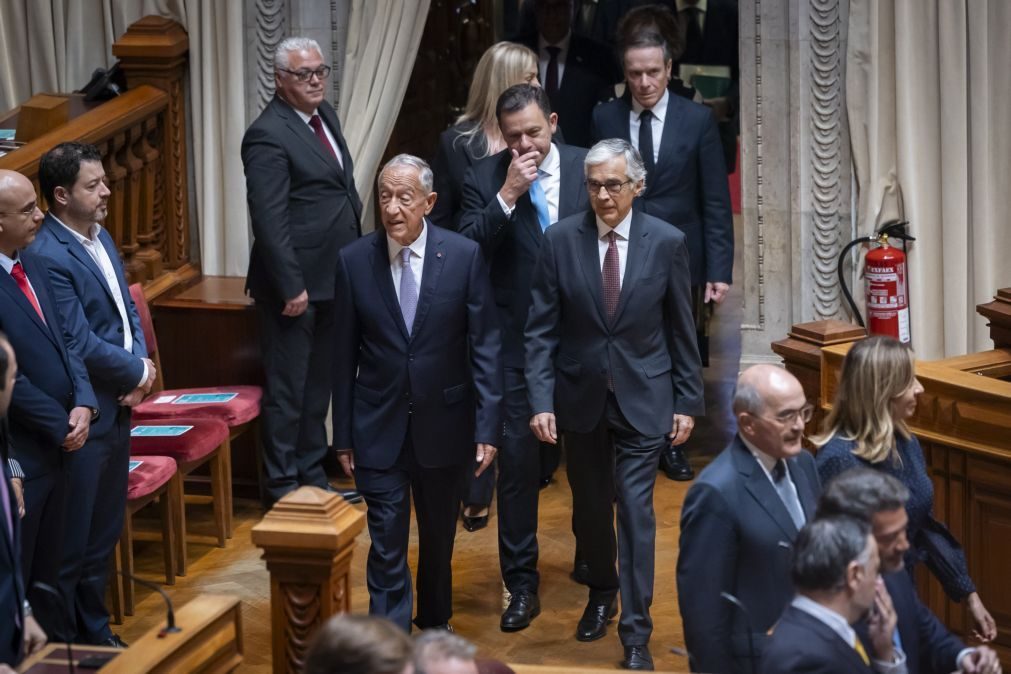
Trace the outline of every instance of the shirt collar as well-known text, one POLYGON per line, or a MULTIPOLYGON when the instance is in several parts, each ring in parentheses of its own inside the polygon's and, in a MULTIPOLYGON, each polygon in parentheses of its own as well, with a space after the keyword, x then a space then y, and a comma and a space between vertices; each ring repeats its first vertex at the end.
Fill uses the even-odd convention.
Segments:
POLYGON ((770 476, 778 460, 774 457, 766 453, 759 449, 742 435, 738 435, 745 446, 752 454, 765 471, 770 476))
POLYGON ((311 119, 314 115, 318 114, 318 108, 314 110, 311 114, 307 114, 300 110, 296 108, 292 107, 295 113, 302 119, 304 123, 309 124, 311 119))
MULTIPOLYGON (((663 124, 664 122, 670 94, 669 89, 666 88, 661 98, 651 109, 652 114, 663 124)), ((637 117, 645 108, 640 104, 636 100, 633 95, 632 100, 632 108, 637 117)))
MULTIPOLYGON (((422 230, 417 239, 407 246, 414 254, 423 259, 427 240, 428 223, 426 218, 423 222, 422 230)), ((390 263, 393 264, 396 259, 401 255, 401 249, 406 248, 394 240, 387 235, 387 239, 390 263)))
POLYGON ((551 143, 549 151, 538 167, 538 170, 549 176, 555 176, 559 175, 560 167, 560 154, 554 143, 551 143))
POLYGON ((11 272, 13 267, 19 260, 19 252, 15 251, 14 257, 10 259, 5 253, 0 252, 0 265, 9 275, 11 272))
POLYGON ((603 239, 609 232, 614 231, 617 237, 627 241, 629 238, 631 220, 633 211, 631 209, 626 216, 616 227, 612 228, 601 220, 599 216, 595 216, 596 220, 598 239, 603 239))
POLYGON ((856 634, 844 616, 830 609, 799 593, 791 602, 792 606, 814 617, 822 622, 835 632, 850 647, 855 646, 856 634))
POLYGON ((685 9, 693 7, 704 14, 707 9, 707 0, 699 0, 695 5, 689 5, 686 0, 676 0, 677 11, 679 12, 685 9))
POLYGON ((84 236, 77 231, 66 224, 51 212, 47 214, 56 222, 68 231, 77 241, 83 245, 93 244, 98 242, 98 237, 101 230, 101 225, 93 222, 90 228, 88 236, 84 236))

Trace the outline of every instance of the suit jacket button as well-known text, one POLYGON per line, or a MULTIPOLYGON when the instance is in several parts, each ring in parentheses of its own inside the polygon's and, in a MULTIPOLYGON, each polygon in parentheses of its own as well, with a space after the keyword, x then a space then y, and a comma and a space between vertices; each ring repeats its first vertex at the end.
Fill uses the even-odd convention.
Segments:
POLYGON ((117 332, 121 334, 123 333, 123 328, 124 327, 120 326, 117 328, 117 332))

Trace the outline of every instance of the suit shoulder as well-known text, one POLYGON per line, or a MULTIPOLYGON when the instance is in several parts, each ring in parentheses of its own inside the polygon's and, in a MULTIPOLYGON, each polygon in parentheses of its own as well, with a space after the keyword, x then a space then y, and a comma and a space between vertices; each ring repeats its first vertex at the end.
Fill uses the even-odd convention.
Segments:
POLYGON ((599 104, 594 108, 593 113, 594 117, 608 118, 618 117, 623 114, 627 115, 630 108, 626 101, 619 97, 599 104))
POLYGON ((554 241, 564 238, 569 238, 573 236, 586 218, 589 211, 583 211, 566 217, 560 220, 547 229, 544 234, 547 239, 554 241))
POLYGON ((508 149, 490 156, 477 159, 471 167, 475 176, 482 180, 489 180, 504 161, 509 152, 508 149))
POLYGON ((638 214, 644 227, 652 234, 658 236, 661 241, 665 240, 677 243, 683 242, 687 239, 684 234, 679 228, 668 222, 659 218, 645 213, 639 212, 638 214))
POLYGON ((367 254, 377 237, 381 234, 383 230, 376 230, 344 245, 339 252, 339 256, 347 261, 358 259, 367 254))
POLYGON ((463 235, 453 231, 444 229, 440 229, 437 235, 441 236, 444 243, 448 248, 454 248, 473 253, 480 253, 480 246, 475 241, 463 235))
POLYGON ((556 143, 560 156, 563 161, 570 161, 575 160, 581 163, 585 158, 588 152, 588 149, 576 146, 560 143, 556 143))

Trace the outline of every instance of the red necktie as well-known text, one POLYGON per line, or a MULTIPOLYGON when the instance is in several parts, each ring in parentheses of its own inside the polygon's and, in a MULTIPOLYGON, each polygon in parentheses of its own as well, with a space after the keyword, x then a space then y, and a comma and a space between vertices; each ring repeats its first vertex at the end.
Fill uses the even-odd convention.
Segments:
POLYGON ((11 272, 12 277, 29 302, 33 307, 44 324, 46 322, 37 299, 29 283, 20 261, 13 265, 11 272))
MULTIPOLYGON (((324 130, 322 120, 318 114, 314 114, 310 119, 309 124, 312 128, 317 138, 321 144, 334 159, 337 160, 337 155, 324 130)), ((337 164, 340 164, 339 159, 337 164)))

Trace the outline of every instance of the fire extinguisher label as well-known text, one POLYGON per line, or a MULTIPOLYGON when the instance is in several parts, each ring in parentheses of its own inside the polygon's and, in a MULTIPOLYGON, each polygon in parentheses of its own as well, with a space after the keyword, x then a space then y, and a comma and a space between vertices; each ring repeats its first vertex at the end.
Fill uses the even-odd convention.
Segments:
POLYGON ((903 308, 898 311, 898 315, 899 341, 907 344, 911 341, 909 319, 909 308, 903 308))

